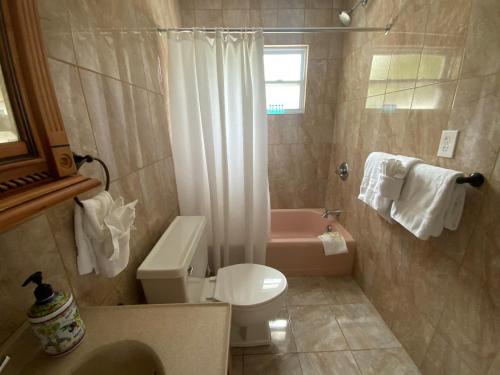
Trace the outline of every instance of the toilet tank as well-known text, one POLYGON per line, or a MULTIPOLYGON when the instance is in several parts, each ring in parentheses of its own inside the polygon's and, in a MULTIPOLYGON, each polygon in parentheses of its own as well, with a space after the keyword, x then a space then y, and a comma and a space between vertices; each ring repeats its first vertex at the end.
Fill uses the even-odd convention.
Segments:
POLYGON ((208 251, 206 229, 206 219, 202 216, 177 216, 161 237, 139 267, 137 271, 137 277, 141 282, 145 295, 147 303, 151 304, 166 303, 200 302, 201 294, 208 264, 208 251))

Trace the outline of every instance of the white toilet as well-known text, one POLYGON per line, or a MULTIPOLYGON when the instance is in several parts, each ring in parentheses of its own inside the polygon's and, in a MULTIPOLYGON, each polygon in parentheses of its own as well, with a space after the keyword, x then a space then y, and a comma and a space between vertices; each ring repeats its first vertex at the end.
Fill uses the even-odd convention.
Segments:
POLYGON ((232 305, 231 345, 242 347, 270 344, 269 320, 275 317, 283 306, 287 288, 287 280, 281 272, 266 266, 255 264, 238 264, 218 269, 217 277, 206 277, 208 273, 208 251, 206 229, 206 219, 201 216, 178 216, 158 241, 137 271, 137 277, 142 283, 147 302, 151 304, 164 303, 175 303, 226 302, 232 305))

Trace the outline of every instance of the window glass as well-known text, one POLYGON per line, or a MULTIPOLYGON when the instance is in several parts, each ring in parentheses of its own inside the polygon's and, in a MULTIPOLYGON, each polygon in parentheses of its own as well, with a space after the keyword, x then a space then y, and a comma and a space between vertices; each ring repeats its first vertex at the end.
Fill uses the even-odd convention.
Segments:
POLYGON ((267 83, 266 86, 266 93, 268 112, 273 112, 269 114, 278 114, 287 110, 295 110, 300 108, 300 84, 296 83, 283 84, 277 83, 267 83))
POLYGON ((266 86, 267 113, 273 115, 299 113, 303 113, 305 106, 305 92, 306 80, 307 56, 308 46, 266 46, 264 52, 264 62, 266 86))
POLYGON ((264 55, 265 76, 267 81, 301 81, 302 59, 302 54, 286 53, 269 53, 264 55))

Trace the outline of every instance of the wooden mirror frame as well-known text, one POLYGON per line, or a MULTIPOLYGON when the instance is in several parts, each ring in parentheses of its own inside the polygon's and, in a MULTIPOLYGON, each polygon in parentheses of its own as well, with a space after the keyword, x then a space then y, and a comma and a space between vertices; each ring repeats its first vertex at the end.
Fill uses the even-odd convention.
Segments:
POLYGON ((98 186, 100 181, 76 174, 76 169, 49 72, 40 29, 37 0, 0 0, 0 26, 1 30, 0 59, 21 140, 16 142, 0 144, 0 231, 10 227, 57 203, 98 186))

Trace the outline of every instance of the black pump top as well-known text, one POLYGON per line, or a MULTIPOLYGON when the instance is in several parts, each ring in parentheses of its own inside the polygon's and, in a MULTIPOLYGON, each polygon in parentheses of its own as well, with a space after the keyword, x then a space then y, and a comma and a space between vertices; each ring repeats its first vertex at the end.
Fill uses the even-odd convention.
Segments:
POLYGON ((51 285, 42 283, 43 279, 42 272, 39 271, 34 273, 27 278, 22 285, 24 287, 31 282, 38 284, 34 291, 35 298, 37 304, 44 304, 49 302, 54 296, 54 292, 51 285))

